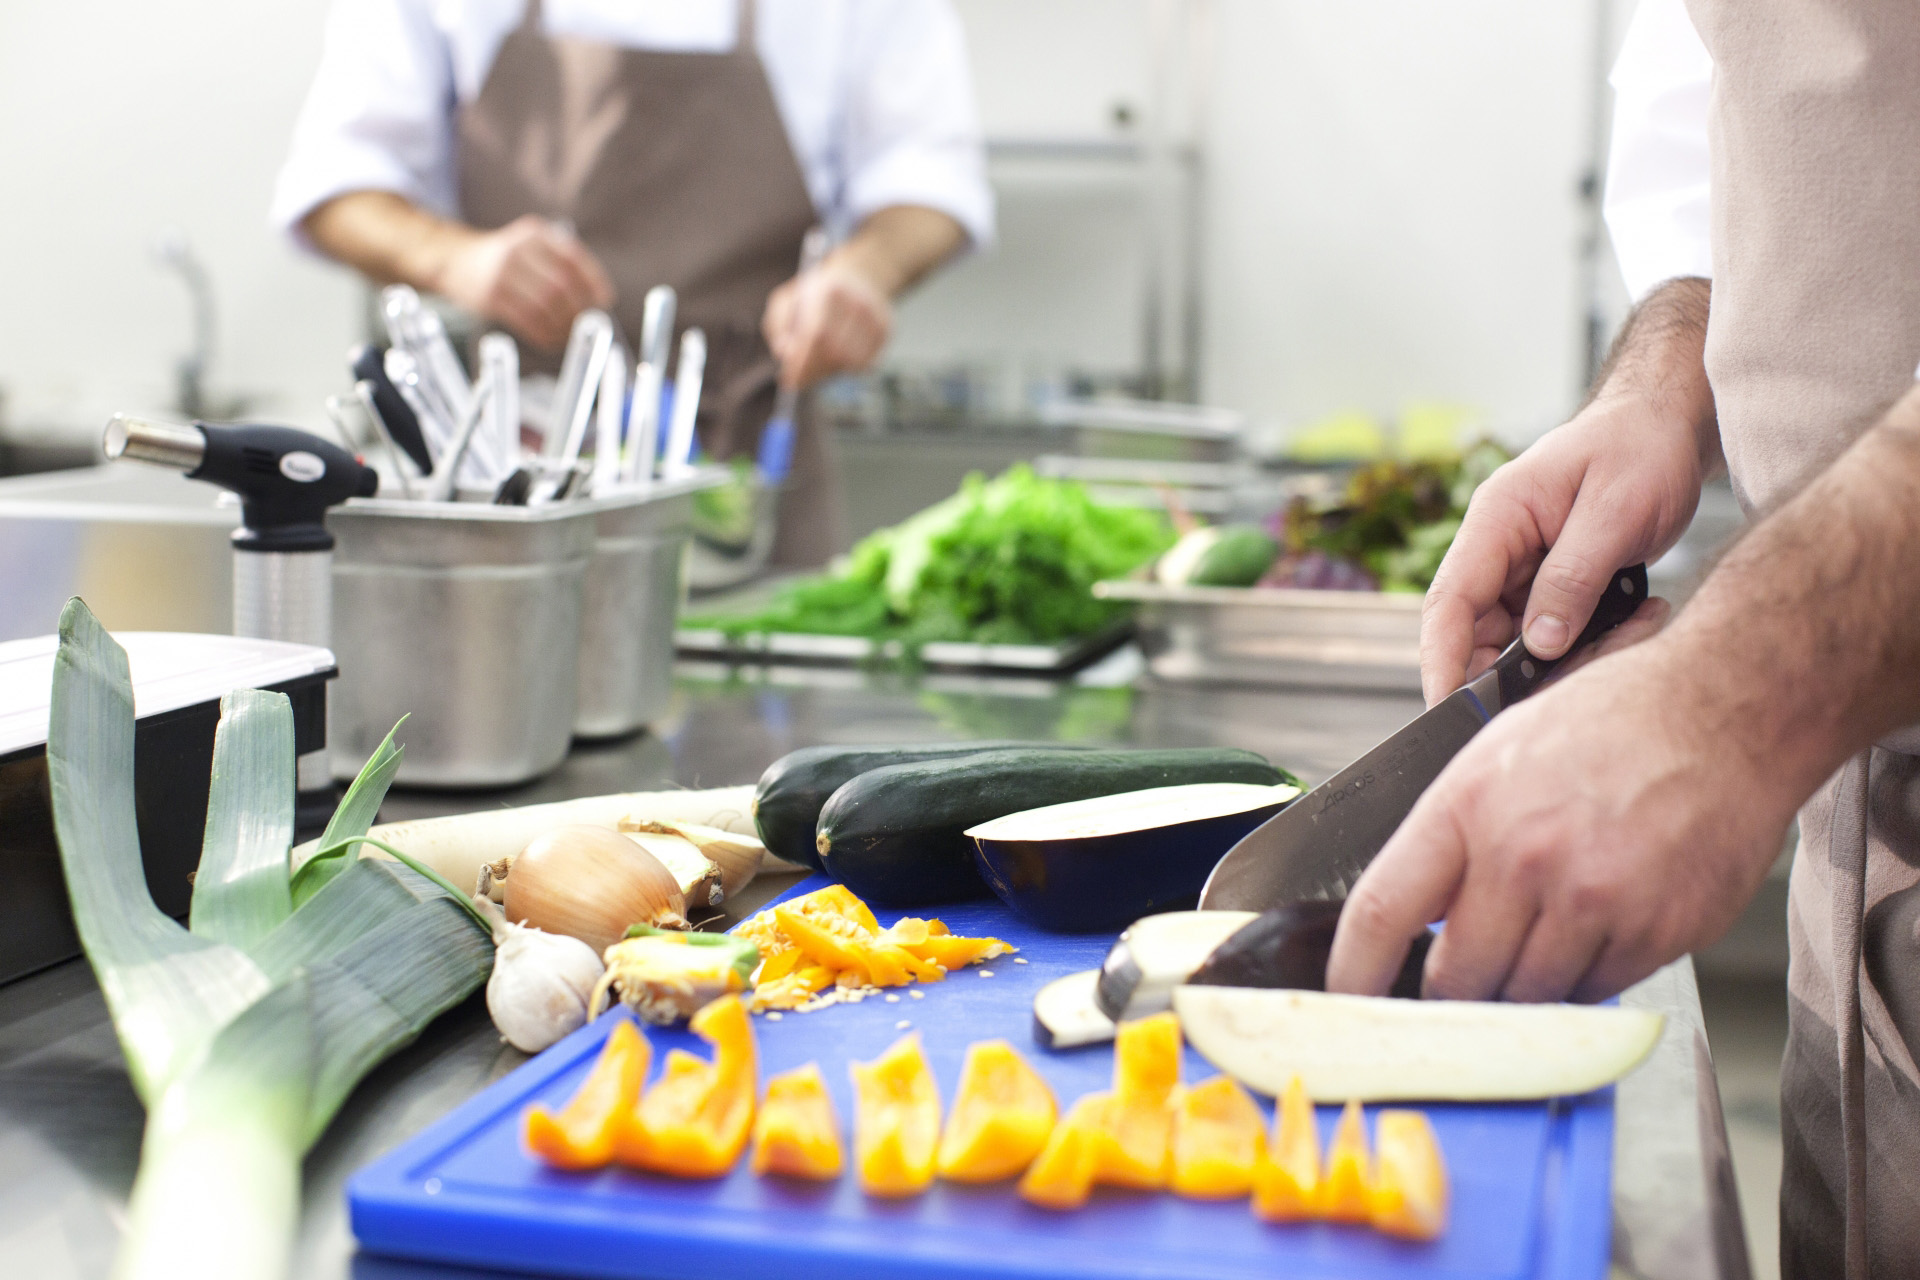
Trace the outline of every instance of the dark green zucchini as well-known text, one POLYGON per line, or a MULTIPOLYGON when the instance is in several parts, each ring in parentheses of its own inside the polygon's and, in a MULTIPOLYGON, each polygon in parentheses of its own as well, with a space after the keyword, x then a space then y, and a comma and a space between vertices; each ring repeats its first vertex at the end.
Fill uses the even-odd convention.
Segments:
POLYGON ((989 741, 851 746, 832 745, 801 748, 778 759, 764 772, 756 787, 752 813, 760 839, 775 855, 820 871, 821 865, 815 846, 818 817, 829 797, 846 782, 871 769, 904 763, 946 759, 993 750, 1020 747, 1041 747, 1047 744, 1004 740, 989 741))
POLYGON ((990 891, 977 866, 967 828, 998 817, 1048 805, 1185 783, 1228 782, 1275 785, 1289 778, 1254 752, 1224 748, 1132 750, 1075 750, 1023 747, 885 766, 862 772, 835 791, 820 812, 815 843, 824 870, 870 903, 892 907, 936 905, 984 896, 990 891))

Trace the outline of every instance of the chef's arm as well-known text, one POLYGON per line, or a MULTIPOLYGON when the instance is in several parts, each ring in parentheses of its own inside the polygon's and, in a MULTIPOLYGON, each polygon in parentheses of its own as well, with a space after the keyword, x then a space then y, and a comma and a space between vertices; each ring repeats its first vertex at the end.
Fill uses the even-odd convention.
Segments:
POLYGON ((870 366, 884 346, 892 328, 892 300, 954 255, 968 238, 960 223, 944 212, 922 206, 902 205, 880 209, 870 216, 818 266, 782 284, 769 296, 762 329, 780 365, 784 383, 804 388, 836 373, 860 371, 870 366))
POLYGON ((1601 659, 1494 718, 1447 766, 1352 890, 1328 964, 1329 990, 1384 992, 1414 936, 1437 918, 1448 922, 1426 961, 1426 993, 1452 999, 1601 999, 1724 935, 1767 873, 1793 814, 1849 756, 1901 726, 1920 723, 1920 390, 1915 390, 1788 503, 1759 522, 1723 559, 1672 625, 1650 640, 1601 659))
POLYGON ((1567 423, 1548 433, 1480 487, 1426 597, 1421 634, 1422 687, 1431 704, 1481 672, 1522 629, 1535 655, 1558 658, 1583 628, 1613 572, 1625 564, 1652 560, 1676 543, 1692 518, 1703 481, 1723 465, 1713 396, 1703 363, 1712 285, 1705 279, 1685 278, 1661 284, 1634 310, 1583 408, 1567 423))
POLYGON ((583 309, 610 306, 615 294, 602 266, 577 238, 543 219, 528 215, 490 232, 432 214, 393 192, 366 190, 338 195, 315 208, 301 223, 302 230, 319 250, 381 284, 399 282, 440 294, 506 327, 540 348, 556 349, 565 344, 573 320, 583 309))

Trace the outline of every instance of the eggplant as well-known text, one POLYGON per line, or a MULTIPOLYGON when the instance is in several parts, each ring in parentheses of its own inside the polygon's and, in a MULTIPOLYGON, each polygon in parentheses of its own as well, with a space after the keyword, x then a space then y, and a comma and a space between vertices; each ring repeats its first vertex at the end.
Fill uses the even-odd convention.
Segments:
POLYGON ((1100 1011, 1114 1021, 1142 1018, 1170 1008, 1173 988, 1186 980, 1229 936, 1257 918, 1255 913, 1240 911, 1191 911, 1155 914, 1136 921, 1121 934, 1107 954, 1100 971, 1095 997, 1100 1011))
POLYGON ((1010 814, 968 829, 981 876, 1008 907, 1025 921, 1053 932, 1093 932, 1118 928, 1143 916, 1193 904, 1215 865, 1238 841, 1301 794, 1292 783, 1262 784, 1249 780, 1195 782, 1083 799, 1010 814))
POLYGON ((1094 989, 1100 976, 1098 971, 1089 970, 1068 975, 1048 983, 1036 994, 1033 1005, 1033 1036, 1038 1046, 1051 1052, 1112 1041, 1117 1033, 1116 1023, 1097 1006, 1094 989))
MULTIPOLYGON (((1192 985, 1293 989, 1325 991, 1326 967, 1343 905, 1341 901, 1312 900, 1292 903, 1260 914, 1228 937, 1185 980, 1192 985)), ((1395 998, 1420 999, 1425 962, 1435 935, 1428 931, 1415 939, 1388 995, 1395 998)))

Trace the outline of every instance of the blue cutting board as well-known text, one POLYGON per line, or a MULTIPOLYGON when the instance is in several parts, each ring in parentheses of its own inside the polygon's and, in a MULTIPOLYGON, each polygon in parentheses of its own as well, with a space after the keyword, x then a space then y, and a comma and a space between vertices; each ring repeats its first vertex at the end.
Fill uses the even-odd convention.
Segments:
MULTIPOLYGON (((732 1176, 713 1182, 682 1181, 614 1169, 584 1174, 548 1170, 520 1148, 520 1117, 532 1102, 561 1106, 586 1075, 620 1008, 547 1050, 352 1178, 348 1187, 351 1225, 363 1249, 412 1258, 557 1275, 762 1280, 870 1276, 917 1280, 969 1277, 1163 1277, 1196 1280, 1296 1277, 1596 1280, 1605 1273, 1611 1235, 1612 1090, 1547 1104, 1441 1105, 1427 1107, 1451 1172, 1453 1203, 1449 1233, 1433 1244, 1405 1244, 1354 1226, 1262 1224, 1242 1201, 1213 1204, 1102 1188, 1082 1211, 1057 1214, 1026 1205, 1008 1185, 980 1188, 942 1184, 906 1202, 869 1200, 851 1175, 825 1186, 753 1177, 744 1158, 732 1176)), ((816 1059, 823 1069, 844 1131, 852 1115, 847 1062, 875 1057, 909 1026, 919 1033, 949 1104, 967 1043, 993 1037, 1011 1040, 1049 1081, 1062 1105, 1110 1084, 1113 1054, 1107 1045, 1049 1055, 1031 1040, 1031 997, 1046 981, 1100 964, 1112 937, 1048 935, 1022 924, 994 900, 933 911, 959 935, 996 935, 1019 947, 1023 965, 1006 956, 899 996, 755 1022, 763 1077, 816 1059)), ((708 1049, 687 1031, 647 1028, 658 1066, 669 1048, 708 1049)), ((1193 1083, 1215 1072, 1189 1049, 1184 1078, 1193 1083)), ((1330 1136, 1337 1109, 1320 1109, 1322 1140, 1330 1136)))

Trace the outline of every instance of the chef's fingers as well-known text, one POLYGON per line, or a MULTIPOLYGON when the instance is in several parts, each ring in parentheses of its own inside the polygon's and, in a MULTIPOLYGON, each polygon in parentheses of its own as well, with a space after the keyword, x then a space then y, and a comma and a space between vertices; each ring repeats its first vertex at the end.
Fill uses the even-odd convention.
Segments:
POLYGON ((1598 911, 1585 910, 1576 892, 1557 910, 1550 910, 1537 917, 1500 992, 1500 999, 1520 1003, 1541 1003, 1565 1000, 1589 971, 1607 942, 1606 928, 1598 911))
POLYGON ((1404 962, 1410 942, 1433 921, 1445 915, 1466 868, 1466 843, 1449 806, 1420 801, 1353 887, 1343 907, 1327 965, 1326 982, 1328 991, 1368 995, 1385 995, 1404 962))
POLYGON ((1652 974, 1662 963, 1657 954, 1637 940, 1611 938, 1587 972, 1573 987, 1569 998, 1580 1003, 1593 1003, 1610 998, 1652 974))
POLYGON ((1671 603, 1660 597, 1648 597, 1629 619, 1605 634, 1597 641, 1573 655, 1553 673, 1553 679, 1558 680, 1597 659, 1633 646, 1659 633, 1664 628, 1672 613, 1671 603))
POLYGON ((1499 606, 1517 571, 1527 562, 1540 537, 1534 519, 1524 504, 1493 489, 1495 481, 1489 481, 1476 496, 1426 595, 1421 624, 1420 651, 1423 692, 1430 706, 1450 693, 1466 680, 1478 619, 1499 606))
POLYGON ((551 241, 556 257, 556 265, 568 278, 575 293, 583 302, 582 310, 588 307, 611 307, 616 299, 616 292, 611 280, 600 261, 585 244, 573 236, 560 234, 551 241))
POLYGON ((505 274, 502 278, 497 308, 504 320, 544 349, 553 350, 565 345, 577 307, 571 306, 562 285, 535 269, 528 266, 505 274))
POLYGON ((1505 985, 1539 914, 1539 898, 1532 888, 1508 873, 1505 865, 1483 859, 1469 865, 1459 890, 1446 912, 1446 923, 1427 956, 1422 993, 1428 999, 1491 1000, 1505 985))
POLYGON ((574 316, 589 308, 606 305, 611 299, 611 289, 583 246, 550 231, 527 245, 523 266, 550 299, 549 306, 567 313, 569 325, 574 316))
POLYGON ((1641 531, 1618 503, 1583 487, 1566 522, 1534 576, 1522 630, 1529 650, 1537 657, 1556 658, 1564 654, 1586 624, 1615 573, 1638 556, 1641 531))

